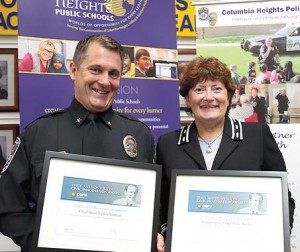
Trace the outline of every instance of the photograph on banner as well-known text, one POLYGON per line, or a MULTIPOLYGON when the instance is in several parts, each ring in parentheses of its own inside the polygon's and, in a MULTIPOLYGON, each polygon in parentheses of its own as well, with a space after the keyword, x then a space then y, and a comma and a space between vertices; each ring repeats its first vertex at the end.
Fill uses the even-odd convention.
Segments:
POLYGON ((134 51, 134 47, 130 46, 123 46, 124 53, 123 68, 122 77, 126 77, 131 78, 135 77, 135 66, 134 51))
POLYGON ((135 77, 150 77, 157 78, 178 79, 178 71, 177 60, 178 62, 177 54, 177 50, 165 49, 160 48, 140 47, 134 47, 135 73, 135 77))
MULTIPOLYGON (((45 73, 62 74, 68 74, 69 70, 68 67, 71 61, 78 41, 65 41, 56 39, 20 37, 18 38, 19 50, 19 57, 18 61, 19 65, 19 72, 45 73)), ((124 46, 124 54, 123 77, 147 77, 173 79, 178 79, 177 54, 177 50, 171 49, 154 48, 146 47, 124 46)))
POLYGON ((68 67, 72 58, 77 42, 78 41, 66 41, 55 39, 42 38, 22 37, 18 37, 18 43, 19 47, 18 52, 18 58, 19 72, 43 73, 64 74, 69 74, 69 70, 68 67))
POLYGON ((258 85, 256 84, 236 85, 236 91, 232 98, 231 108, 230 109, 229 114, 232 118, 247 122, 261 122, 270 124, 275 123, 300 123, 300 105, 299 101, 300 89, 299 85, 292 83, 281 83, 279 84, 262 84, 258 85))
MULTIPOLYGON (((295 83, 299 82, 300 68, 300 25, 298 21, 300 16, 300 8, 296 5, 295 1, 263 1, 247 3, 246 9, 243 1, 235 3, 230 2, 219 4, 215 2, 211 4, 207 2, 202 4, 198 2, 196 6, 197 50, 197 56, 214 56, 226 63, 231 72, 233 81, 237 86, 237 96, 242 95, 247 88, 245 87, 250 84, 258 88, 262 85, 287 83, 295 83)), ((268 112, 269 110, 267 93, 264 93, 265 101, 265 114, 263 119, 257 119, 264 122, 271 123, 268 112)), ((256 120, 256 118, 252 118, 251 121, 256 120)))
POLYGON ((231 102, 232 102, 231 107, 229 111, 229 114, 232 118, 247 122, 259 122, 264 123, 268 122, 266 107, 267 102, 266 101, 266 85, 264 84, 259 85, 251 84, 241 85, 236 85, 236 89, 231 102))
POLYGON ((266 85, 267 89, 266 94, 268 102, 268 106, 267 115, 269 119, 270 123, 282 123, 286 124, 289 123, 291 124, 296 123, 300 123, 300 104, 299 100, 300 92, 300 86, 296 84, 290 83, 283 84, 274 84, 266 85))

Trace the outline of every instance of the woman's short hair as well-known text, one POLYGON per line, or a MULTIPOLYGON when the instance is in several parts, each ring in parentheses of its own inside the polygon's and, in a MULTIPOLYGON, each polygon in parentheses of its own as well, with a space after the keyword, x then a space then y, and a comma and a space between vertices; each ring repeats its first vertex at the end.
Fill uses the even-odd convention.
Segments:
POLYGON ((186 97, 188 94, 190 89, 194 88, 198 83, 203 83, 209 80, 214 81, 218 81, 222 82, 225 86, 228 92, 229 101, 234 94, 236 88, 232 81, 231 73, 227 66, 215 57, 206 57, 208 58, 201 57, 197 57, 188 64, 186 69, 180 82, 180 87, 179 92, 181 96, 186 97))
POLYGON ((46 39, 47 40, 43 40, 39 43, 38 50, 38 54, 42 52, 46 47, 47 46, 49 45, 50 46, 53 48, 53 51, 52 51, 54 55, 56 52, 56 50, 54 42, 52 40, 46 39))
MULTIPOLYGON (((190 89, 194 88, 198 83, 203 83, 208 80, 215 81, 219 81, 224 84, 228 93, 228 97, 229 105, 227 111, 228 114, 231 104, 231 99, 235 92, 236 87, 232 81, 231 73, 226 64, 214 57, 197 57, 191 61, 187 66, 186 70, 180 80, 180 85, 179 92, 181 96, 186 97, 188 94, 190 89)), ((188 108, 186 112, 191 112, 188 108)))

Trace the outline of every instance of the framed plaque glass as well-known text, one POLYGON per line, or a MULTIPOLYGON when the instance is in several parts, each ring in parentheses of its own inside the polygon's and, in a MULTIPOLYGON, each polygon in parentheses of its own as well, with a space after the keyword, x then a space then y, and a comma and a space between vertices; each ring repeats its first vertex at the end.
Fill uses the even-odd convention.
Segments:
POLYGON ((188 251, 204 251, 217 252, 221 251, 240 252, 259 252, 270 251, 275 252, 290 251, 290 246, 287 176, 286 172, 275 172, 221 171, 178 170, 174 170, 172 174, 168 221, 167 242, 167 251, 177 252, 188 251))
POLYGON ((121 251, 147 251, 152 252, 156 251, 158 212, 161 172, 161 167, 158 165, 111 159, 53 152, 46 152, 41 184, 33 242, 34 251, 121 251))

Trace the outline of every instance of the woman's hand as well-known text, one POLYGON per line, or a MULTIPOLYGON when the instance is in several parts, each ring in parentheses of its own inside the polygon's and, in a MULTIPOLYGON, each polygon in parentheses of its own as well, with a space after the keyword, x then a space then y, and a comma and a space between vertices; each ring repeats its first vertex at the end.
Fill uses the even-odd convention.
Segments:
POLYGON ((165 245, 164 238, 159 232, 157 235, 157 252, 165 252, 165 245))

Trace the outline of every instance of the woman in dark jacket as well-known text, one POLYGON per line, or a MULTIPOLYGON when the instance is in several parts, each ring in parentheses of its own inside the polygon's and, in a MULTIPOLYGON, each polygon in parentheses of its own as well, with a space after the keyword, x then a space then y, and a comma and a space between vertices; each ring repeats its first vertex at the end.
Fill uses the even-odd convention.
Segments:
MULTIPOLYGON (((168 205, 170 200, 169 195, 172 169, 219 170, 270 171, 286 172, 286 166, 282 155, 270 130, 268 125, 264 123, 245 123, 232 119, 228 116, 231 100, 235 90, 235 87, 232 82, 230 71, 224 64, 214 57, 205 58, 199 57, 191 61, 180 82, 180 94, 185 98, 187 106, 195 120, 189 125, 161 136, 158 141, 156 154, 157 156, 156 162, 163 166, 161 197, 161 207, 160 216, 162 227, 162 235, 166 230, 166 225, 168 214, 168 205)), ((289 211, 290 229, 293 225, 293 217, 295 206, 294 200, 289 192, 289 211)))

